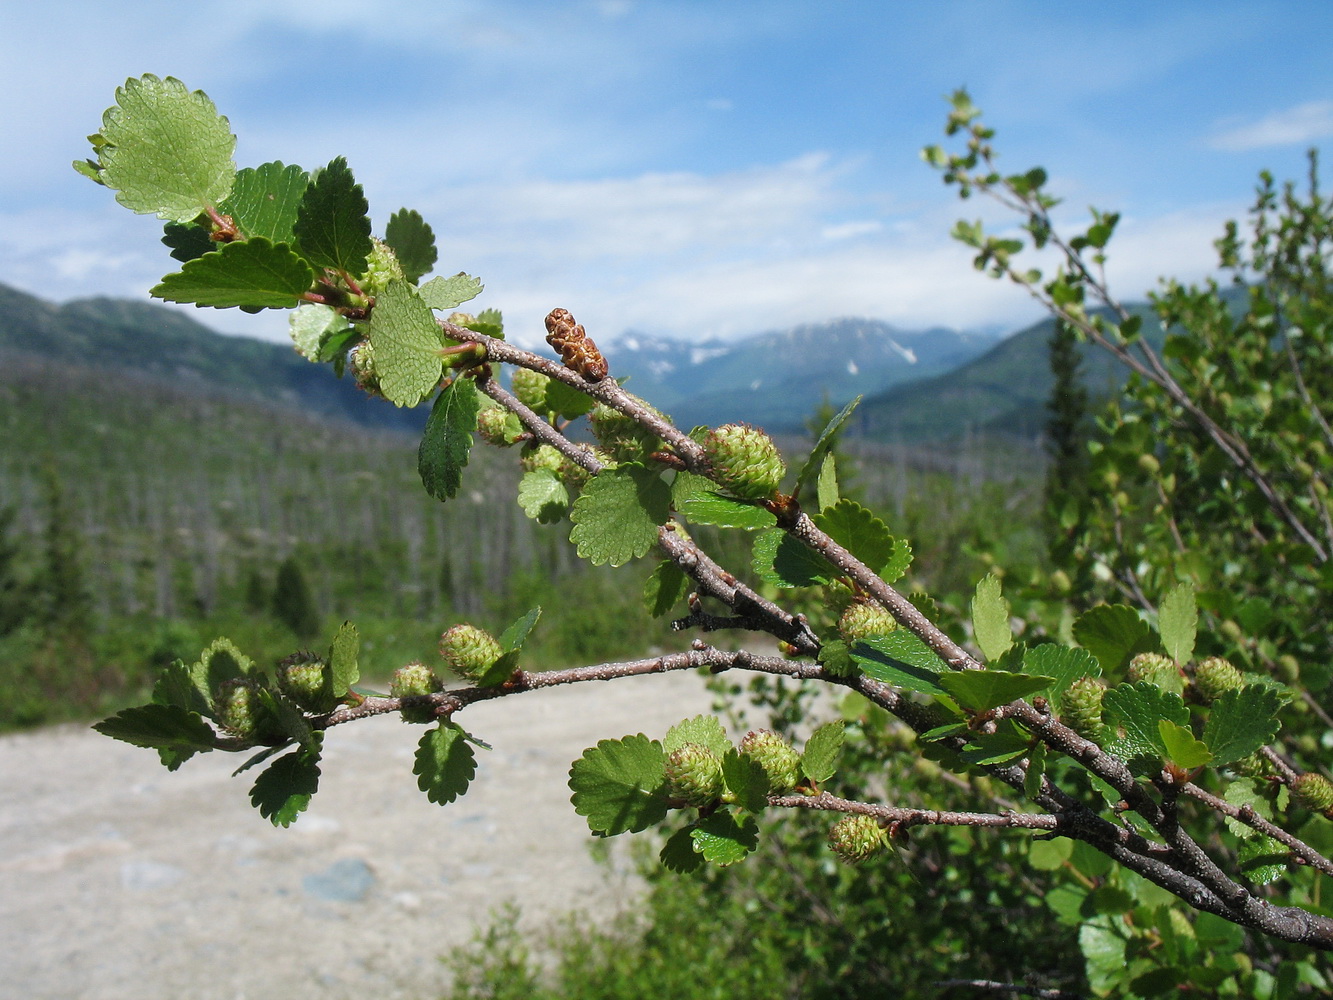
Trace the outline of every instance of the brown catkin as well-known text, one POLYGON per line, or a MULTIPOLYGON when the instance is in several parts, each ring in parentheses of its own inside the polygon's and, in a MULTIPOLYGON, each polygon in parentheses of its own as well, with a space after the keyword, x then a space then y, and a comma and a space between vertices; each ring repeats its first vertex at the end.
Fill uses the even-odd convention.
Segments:
POLYGON ((564 308, 556 308, 549 313, 545 321, 548 332, 546 340, 554 348, 560 352, 564 365, 583 376, 588 382, 599 382, 608 376, 607 362, 594 342, 586 333, 582 325, 576 323, 571 313, 564 308))

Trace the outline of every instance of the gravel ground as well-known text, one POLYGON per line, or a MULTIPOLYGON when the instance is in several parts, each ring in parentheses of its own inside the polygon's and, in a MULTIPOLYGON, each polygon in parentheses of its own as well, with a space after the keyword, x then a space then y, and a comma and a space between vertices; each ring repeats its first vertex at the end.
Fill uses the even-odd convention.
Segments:
POLYGON ((0 998, 256 1000, 260 998, 423 998, 437 996, 446 981, 437 956, 469 940, 477 922, 508 900, 523 907, 527 927, 572 909, 614 906, 635 891, 632 877, 591 861, 586 826, 570 805, 565 783, 570 762, 597 739, 643 731, 659 738, 676 720, 708 710, 709 696, 698 676, 680 673, 554 689, 472 706, 459 720, 496 749, 479 752, 478 775, 468 795, 445 808, 431 804, 416 787, 411 758, 421 730, 388 716, 334 729, 326 737, 321 789, 307 812, 289 829, 274 828, 248 804, 249 775, 229 777, 243 757, 216 753, 192 759, 173 775, 159 765, 155 753, 112 741, 84 727, 65 726, 0 739, 0 963, 0 998))

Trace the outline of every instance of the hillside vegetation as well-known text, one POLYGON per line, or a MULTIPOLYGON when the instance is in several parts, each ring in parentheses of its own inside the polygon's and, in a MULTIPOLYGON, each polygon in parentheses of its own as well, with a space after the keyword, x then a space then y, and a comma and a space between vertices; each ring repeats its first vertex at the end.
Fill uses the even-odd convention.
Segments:
MULTIPOLYGON (((269 663, 304 645, 319 646, 342 619, 353 618, 364 635, 367 671, 383 675, 410 658, 430 659, 440 630, 462 619, 499 626, 541 603, 546 610, 533 647, 548 665, 628 654, 680 642, 665 622, 630 636, 618 624, 639 602, 644 577, 651 568, 594 568, 575 558, 560 529, 530 522, 512 498, 519 471, 513 455, 476 447, 467 493, 443 505, 420 489, 413 435, 299 408, 283 393, 264 403, 209 364, 213 347, 186 322, 181 335, 200 363, 174 387, 164 373, 72 362, 81 355, 48 313, 50 357, 0 347, 0 510, 12 515, 0 524, 0 682, 9 695, 0 705, 0 728, 51 721, 58 711, 93 714, 133 699, 172 658, 193 658, 215 634, 226 634, 256 658, 269 663), (278 612, 280 569, 295 565, 315 627, 304 633, 278 612), (574 612, 599 607, 596 617, 574 612), (25 602, 18 617, 5 612, 25 602)), ((859 471, 846 483, 894 509, 939 588, 966 580, 973 555, 1001 544, 985 511, 999 505, 1035 511, 1040 457, 1029 449, 979 447, 950 451, 858 445, 859 471)), ((253 389, 282 375, 287 349, 253 343, 259 367, 245 369, 253 389)), ((1035 546, 1031 515, 1007 521, 1016 545, 1035 546)), ((783 447, 796 456, 809 442, 791 437, 783 447)), ((364 399, 366 407, 401 414, 383 400, 364 399)), ((156 320, 172 314, 148 306, 156 320)))
MULTIPOLYGON (((337 622, 353 616, 366 634, 371 674, 432 653, 438 632, 461 617, 488 621, 527 611, 537 593, 553 589, 573 600, 629 601, 604 571, 579 565, 556 534, 527 520, 511 496, 518 470, 502 456, 477 448, 469 492, 446 506, 424 495, 416 471, 415 441, 410 436, 250 401, 213 389, 172 390, 157 379, 2 352, 0 356, 0 433, 9 445, 0 451, 0 508, 13 514, 0 545, 0 594, 27 594, 26 613, 0 631, 0 678, 10 695, 0 708, 0 727, 46 720, 75 676, 87 690, 83 710, 96 711, 146 684, 165 661, 192 656, 219 631, 269 662, 305 644, 318 645, 337 622), (277 615, 279 568, 294 563, 319 628, 303 635, 277 615), (70 605, 87 610, 83 621, 72 621, 70 605), (47 607, 58 592, 63 608, 47 607)), ((642 640, 617 637, 609 624, 605 632, 544 630, 550 656, 612 655, 642 640)))

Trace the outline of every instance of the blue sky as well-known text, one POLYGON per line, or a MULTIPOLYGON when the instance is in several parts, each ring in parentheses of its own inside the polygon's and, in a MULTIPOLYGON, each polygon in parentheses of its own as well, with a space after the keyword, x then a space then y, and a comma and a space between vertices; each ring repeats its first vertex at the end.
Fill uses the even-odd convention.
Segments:
MULTIPOLYGON (((1303 177, 1305 149, 1333 138, 1333 5, 1325 2, 959 3, 590 0, 364 3, 349 0, 0 3, 9 48, 0 70, 9 96, 0 112, 0 281, 54 301, 94 294, 142 297, 168 267, 155 219, 133 216, 69 168, 125 78, 146 72, 176 76, 211 95, 238 135, 241 166, 279 159, 312 168, 345 154, 367 193, 378 229, 399 206, 418 208, 437 230, 443 273, 466 269, 487 283, 477 307, 500 307, 517 339, 533 342, 550 307, 569 307, 593 336, 609 341, 626 329, 694 337, 733 336, 845 315, 878 317, 904 327, 1016 328, 1038 315, 1020 290, 982 278, 947 234, 955 218, 990 213, 959 201, 918 158, 921 146, 940 140, 948 92, 966 85, 994 128, 1006 168, 1045 165, 1073 223, 1092 205, 1124 213, 1109 274, 1123 297, 1138 298, 1164 274, 1195 280, 1209 273, 1223 220, 1244 213, 1260 168, 1287 179, 1303 177)), ((191 309, 196 318, 225 331, 283 338, 283 316, 191 309)))

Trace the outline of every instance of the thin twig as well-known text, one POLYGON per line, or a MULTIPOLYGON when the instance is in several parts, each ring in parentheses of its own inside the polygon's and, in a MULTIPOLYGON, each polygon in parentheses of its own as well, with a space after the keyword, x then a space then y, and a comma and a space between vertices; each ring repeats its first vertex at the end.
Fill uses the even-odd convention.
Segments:
POLYGON ((1250 805, 1236 806, 1201 789, 1192 783, 1182 786, 1185 793, 1215 810, 1287 846, 1296 857, 1327 875, 1333 876, 1333 862, 1326 858, 1315 849, 1262 817, 1250 805))
POLYGON ((799 511, 793 519, 780 518, 778 523, 794 537, 825 558, 835 567, 853 579, 858 586, 891 613, 894 619, 924 642, 954 670, 981 670, 981 664, 934 624, 892 586, 886 583, 872 570, 815 525, 805 513, 799 511))
POLYGON ((810 796, 795 794, 769 797, 769 805, 785 808, 820 810, 872 816, 886 824, 895 824, 901 827, 920 826, 957 826, 1055 831, 1060 823, 1059 817, 1048 814, 1028 813, 983 813, 933 810, 868 803, 849 800, 825 792, 810 796))
POLYGON ((545 374, 631 417, 643 427, 658 435, 679 456, 690 471, 704 476, 708 473, 703 447, 677 428, 642 400, 621 388, 614 378, 605 378, 594 382, 559 363, 521 349, 504 341, 440 320, 441 331, 449 338, 484 345, 489 361, 512 364, 545 374))

